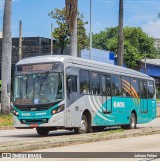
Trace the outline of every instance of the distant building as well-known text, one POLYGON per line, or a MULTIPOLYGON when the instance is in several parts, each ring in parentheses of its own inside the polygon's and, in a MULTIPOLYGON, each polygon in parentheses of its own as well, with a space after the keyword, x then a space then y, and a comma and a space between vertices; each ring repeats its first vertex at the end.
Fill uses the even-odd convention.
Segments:
POLYGON ((4 37, 3 36, 2 32, 0 32, 0 38, 4 37))
MULTIPOLYGON (((97 61, 106 63, 110 64, 114 64, 115 63, 114 52, 107 51, 94 48, 92 48, 92 52, 91 59, 97 61)), ((81 57, 87 59, 89 59, 89 50, 82 50, 81 53, 81 57)))
MULTIPOLYGON (((35 56, 46 55, 50 54, 51 50, 51 40, 49 38, 37 37, 23 37, 22 46, 23 46, 22 51, 22 58, 32 57, 35 56)), ((19 60, 19 54, 18 56, 19 50, 19 38, 12 38, 12 70, 14 70, 14 66, 19 60)), ((2 54, 2 38, 0 38, 0 66, 1 68, 2 54)))
MULTIPOLYGON (((159 89, 160 91, 160 59, 146 59, 146 70, 146 74, 154 78, 155 78, 156 82, 157 89, 159 89)), ((142 65, 141 72, 145 73, 145 61, 143 58, 142 60, 142 65)), ((159 92, 159 96, 160 98, 160 94, 159 92)))
POLYGON ((155 49, 156 48, 160 48, 160 38, 156 38, 154 44, 155 49))

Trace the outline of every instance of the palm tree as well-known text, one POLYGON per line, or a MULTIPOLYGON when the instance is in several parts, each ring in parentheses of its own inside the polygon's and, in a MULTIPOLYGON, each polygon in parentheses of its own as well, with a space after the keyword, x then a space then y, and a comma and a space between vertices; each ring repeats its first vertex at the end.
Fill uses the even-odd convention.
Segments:
POLYGON ((4 10, 3 23, 3 31, 2 48, 2 61, 1 74, 2 82, 1 99, 1 109, 3 114, 7 114, 9 113, 10 103, 10 94, 11 76, 11 61, 12 45, 11 28, 11 18, 12 4, 12 0, 5 0, 4 10))
POLYGON ((66 17, 69 29, 70 35, 70 41, 71 55, 77 57, 78 53, 77 55, 77 20, 78 4, 78 0, 66 0, 66 17))
POLYGON ((119 66, 123 66, 124 58, 124 52, 123 54, 124 50, 124 44, 123 29, 123 0, 119 0, 119 21, 118 36, 118 47, 117 52, 118 60, 118 64, 119 66))

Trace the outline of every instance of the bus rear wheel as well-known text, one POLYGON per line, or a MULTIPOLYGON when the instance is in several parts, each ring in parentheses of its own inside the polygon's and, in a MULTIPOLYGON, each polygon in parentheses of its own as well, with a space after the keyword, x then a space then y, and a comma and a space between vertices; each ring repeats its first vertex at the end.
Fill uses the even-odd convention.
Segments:
POLYGON ((44 136, 48 135, 49 131, 49 129, 45 127, 37 127, 36 130, 39 135, 44 136))
POLYGON ((125 129, 136 129, 136 124, 137 122, 136 117, 134 113, 132 113, 130 117, 130 124, 126 125, 122 125, 121 127, 125 129))
POLYGON ((75 133, 79 134, 83 134, 87 133, 88 127, 88 123, 87 118, 83 113, 80 125, 80 127, 74 129, 75 133))

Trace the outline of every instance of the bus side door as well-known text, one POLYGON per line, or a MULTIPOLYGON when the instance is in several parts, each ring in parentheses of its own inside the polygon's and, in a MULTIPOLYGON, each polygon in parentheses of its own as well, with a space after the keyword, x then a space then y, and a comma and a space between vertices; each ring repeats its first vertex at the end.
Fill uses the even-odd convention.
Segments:
POLYGON ((140 83, 140 89, 141 97, 140 112, 143 113, 147 113, 148 111, 148 107, 147 92, 147 81, 141 80, 140 83))
POLYGON ((103 104, 103 108, 102 110, 104 114, 111 114, 112 112, 112 104, 111 89, 111 80, 109 75, 101 75, 101 85, 102 95, 103 95, 102 97, 103 101, 102 99, 103 104))

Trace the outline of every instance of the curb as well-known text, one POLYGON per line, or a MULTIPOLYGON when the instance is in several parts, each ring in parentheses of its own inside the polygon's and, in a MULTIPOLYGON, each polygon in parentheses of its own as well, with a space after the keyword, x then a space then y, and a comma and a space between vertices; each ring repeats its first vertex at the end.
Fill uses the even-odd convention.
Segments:
POLYGON ((36 150, 41 149, 52 148, 66 146, 78 144, 91 143, 91 142, 104 141, 116 139, 141 136, 149 135, 160 134, 160 128, 154 128, 150 127, 152 128, 141 128, 141 129, 118 131, 118 132, 115 130, 109 130, 102 132, 98 133, 94 133, 77 135, 73 135, 57 137, 41 137, 39 140, 38 138, 34 141, 29 141, 15 142, 5 143, 1 143, 0 150, 0 152, 20 152, 36 150))

